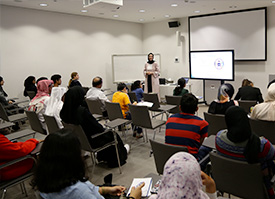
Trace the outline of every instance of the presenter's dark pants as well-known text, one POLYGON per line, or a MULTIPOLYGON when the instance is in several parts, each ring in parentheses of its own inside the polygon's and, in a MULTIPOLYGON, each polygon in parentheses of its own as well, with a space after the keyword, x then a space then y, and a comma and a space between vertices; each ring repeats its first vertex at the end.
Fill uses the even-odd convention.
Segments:
POLYGON ((151 93, 152 91, 152 75, 148 75, 147 81, 148 89, 148 93, 151 93))

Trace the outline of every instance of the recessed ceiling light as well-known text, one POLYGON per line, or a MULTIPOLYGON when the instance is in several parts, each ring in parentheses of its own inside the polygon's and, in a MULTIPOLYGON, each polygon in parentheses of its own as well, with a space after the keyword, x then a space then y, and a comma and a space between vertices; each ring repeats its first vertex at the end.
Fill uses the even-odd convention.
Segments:
POLYGON ((271 2, 275 4, 275 0, 274 0, 271 2))
POLYGON ((167 15, 164 15, 164 17, 168 18, 172 15, 165 14, 167 15))
POLYGON ((139 21, 146 21, 143 19, 139 19, 139 21))
POLYGON ((49 5, 45 3, 41 3, 40 6, 45 7, 49 5))
POLYGON ((145 11, 146 10, 142 9, 138 11, 141 13, 144 13, 145 11))
POLYGON ((171 4, 172 7, 177 7, 179 5, 177 4, 171 4))
POLYGON ((113 17, 118 18, 120 16, 118 15, 113 15, 113 17))
POLYGON ((197 13, 201 13, 200 12, 199 10, 197 10, 193 12, 197 13))
POLYGON ((88 12, 88 10, 81 10, 82 13, 84 13, 88 12))

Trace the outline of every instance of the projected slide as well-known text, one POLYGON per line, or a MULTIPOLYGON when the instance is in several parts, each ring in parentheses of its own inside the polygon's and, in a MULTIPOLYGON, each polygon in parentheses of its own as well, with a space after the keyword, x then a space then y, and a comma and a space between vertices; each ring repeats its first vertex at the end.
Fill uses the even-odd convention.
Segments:
POLYGON ((234 80, 234 51, 191 51, 190 54, 190 78, 197 79, 206 79, 227 80, 234 80))

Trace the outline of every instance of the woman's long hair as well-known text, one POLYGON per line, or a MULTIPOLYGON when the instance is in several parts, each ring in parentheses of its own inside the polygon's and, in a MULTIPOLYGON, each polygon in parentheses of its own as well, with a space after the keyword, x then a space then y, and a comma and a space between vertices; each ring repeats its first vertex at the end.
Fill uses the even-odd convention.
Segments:
POLYGON ((71 75, 71 80, 70 78, 68 86, 70 86, 71 82, 72 82, 74 77, 79 73, 75 72, 72 72, 71 75))
POLYGON ((40 192, 47 193, 59 192, 63 189, 74 184, 78 181, 84 182, 88 180, 85 175, 85 165, 81 155, 81 145, 78 139, 71 130, 67 129, 62 129, 55 133, 48 135, 45 140, 41 149, 36 170, 35 169, 34 179, 32 180, 32 184, 33 188, 37 188, 40 192))
POLYGON ((180 95, 182 91, 186 84, 186 80, 184 78, 180 78, 179 80, 178 78, 178 84, 176 88, 175 89, 175 95, 180 95))

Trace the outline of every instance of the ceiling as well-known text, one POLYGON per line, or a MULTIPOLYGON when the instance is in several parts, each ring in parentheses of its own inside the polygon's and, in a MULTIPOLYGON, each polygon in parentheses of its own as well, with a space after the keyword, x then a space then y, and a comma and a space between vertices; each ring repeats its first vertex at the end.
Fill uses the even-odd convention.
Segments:
POLYGON ((106 4, 109 6, 91 6, 84 9, 83 7, 83 0, 0 0, 0 4, 35 9, 56 12, 80 15, 103 18, 125 21, 141 23, 145 23, 170 19, 171 20, 180 18, 190 16, 214 13, 238 10, 263 7, 275 6, 275 1, 269 0, 123 0, 123 5, 122 7, 106 4), (47 4, 47 6, 40 6, 41 3, 47 4), (172 7, 171 4, 177 4, 177 7, 172 7), (81 12, 83 9, 88 11, 86 12, 81 12), (144 9, 144 12, 139 11, 144 9))

